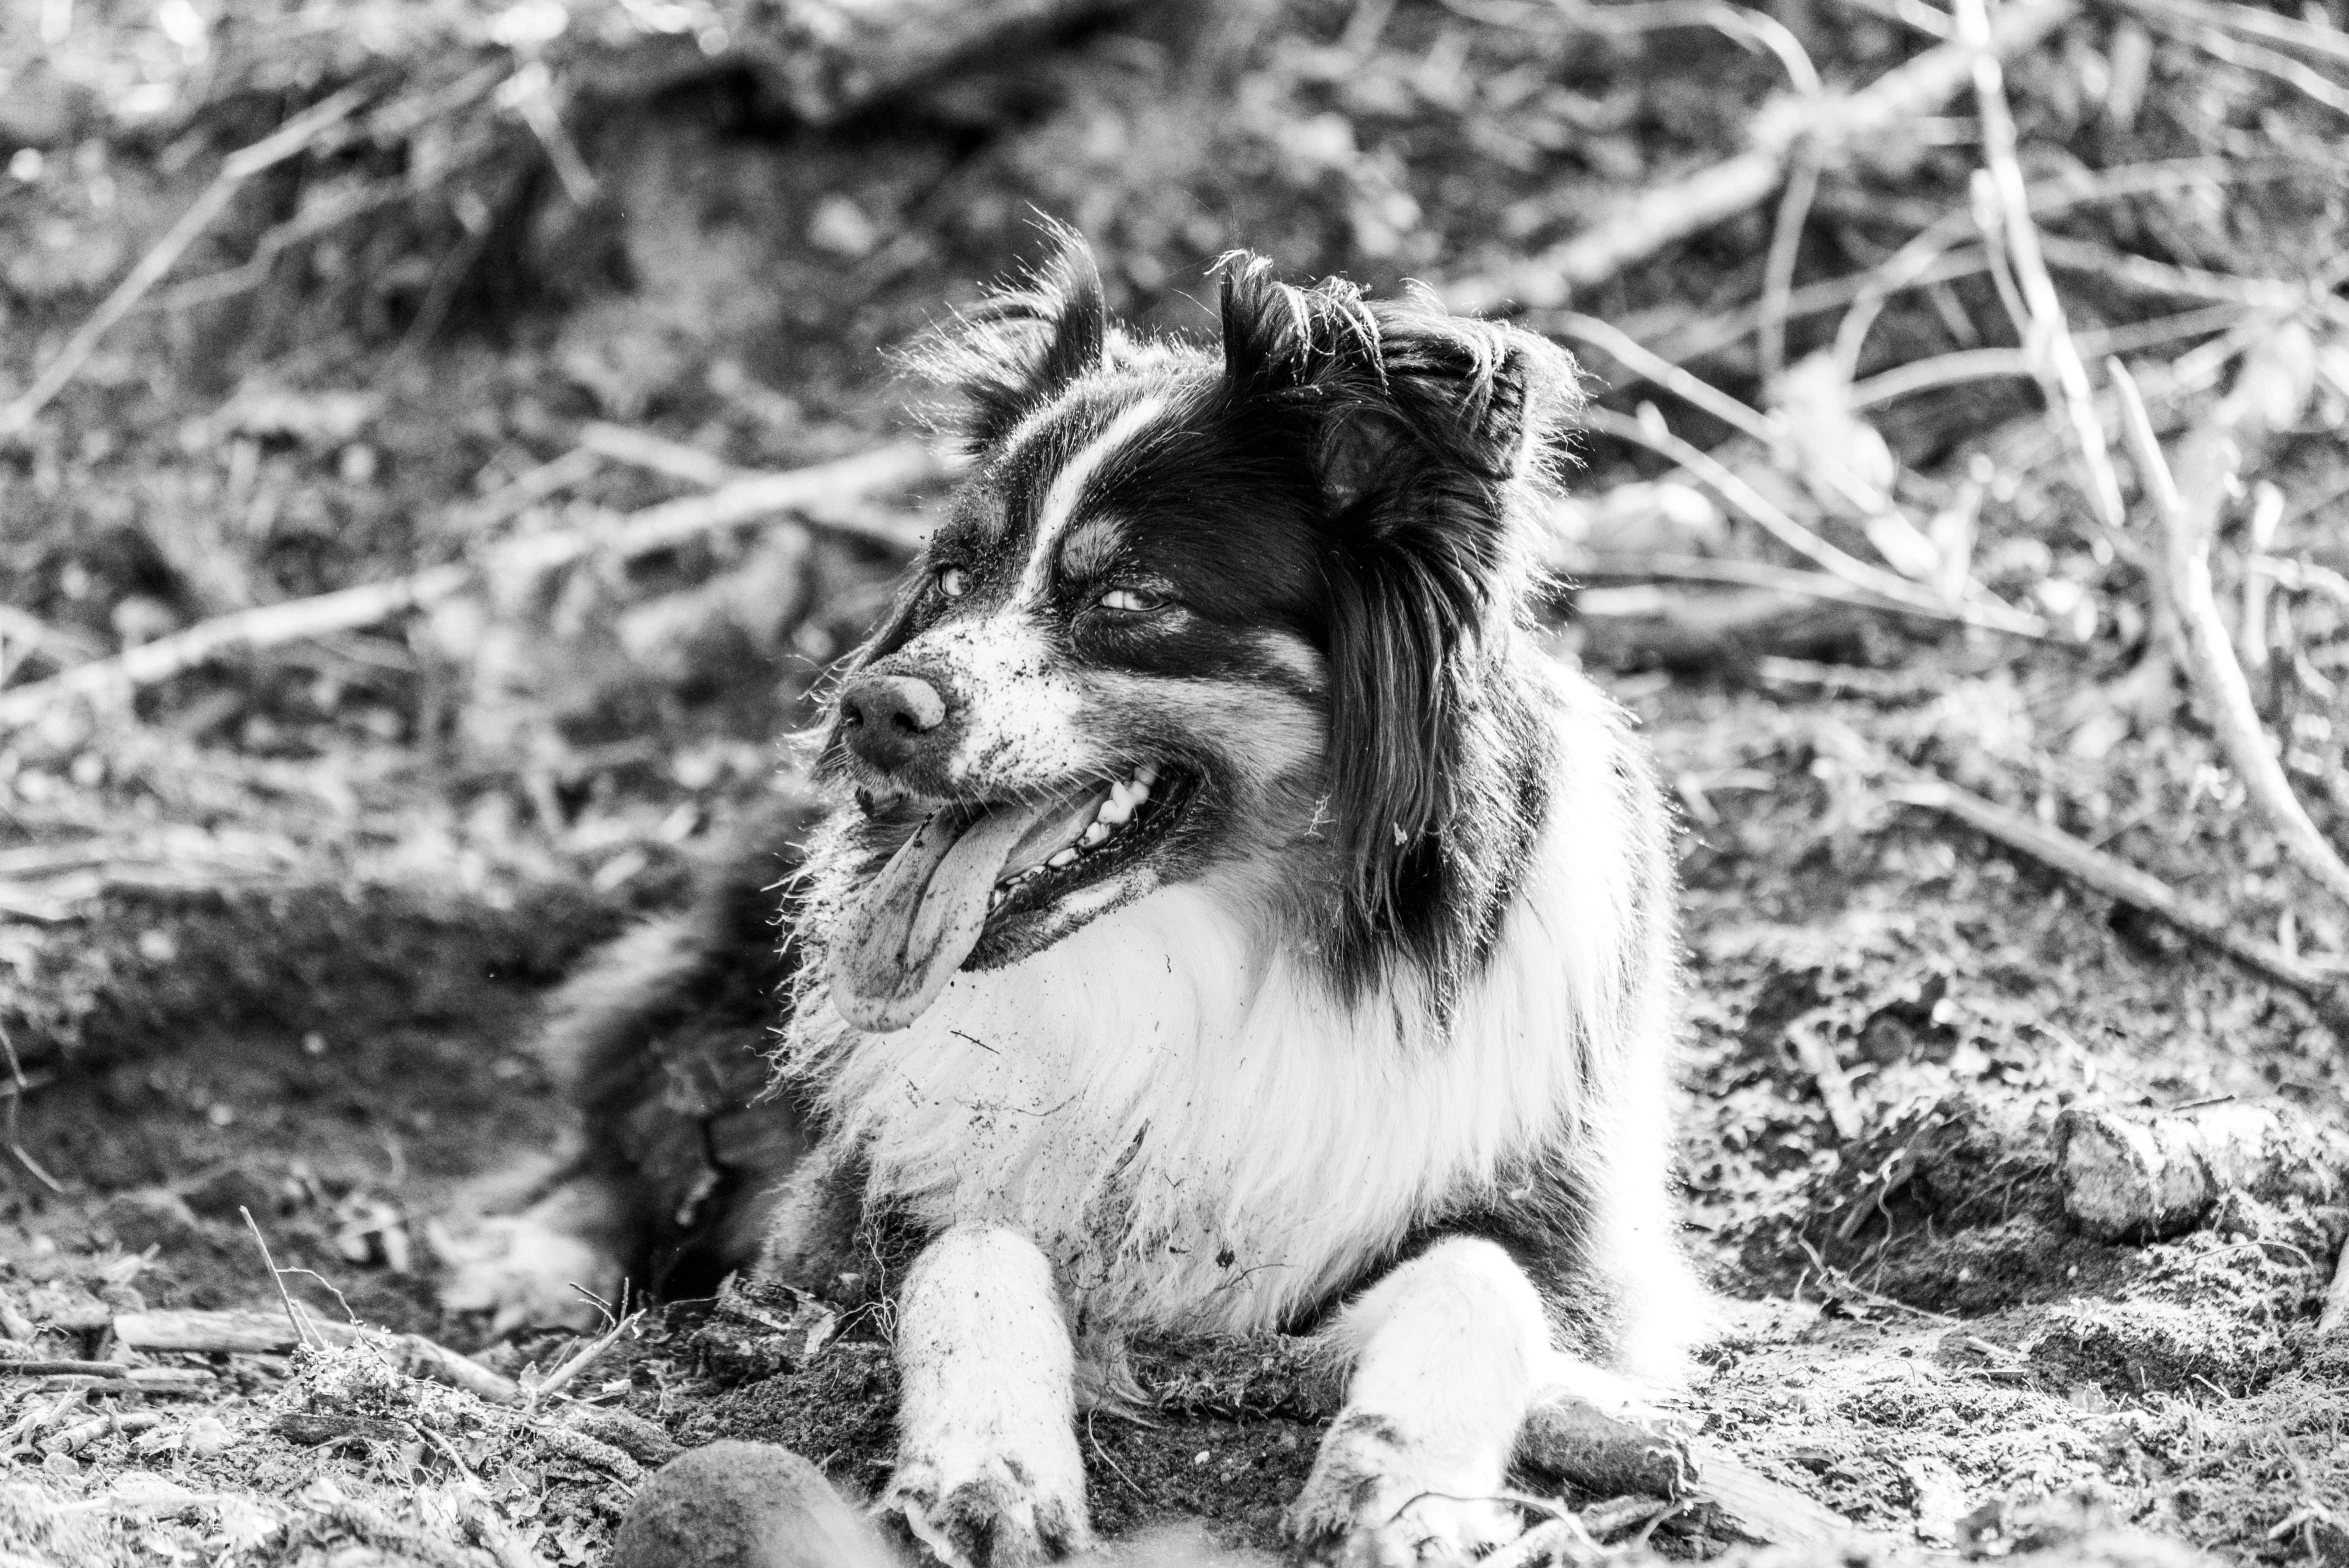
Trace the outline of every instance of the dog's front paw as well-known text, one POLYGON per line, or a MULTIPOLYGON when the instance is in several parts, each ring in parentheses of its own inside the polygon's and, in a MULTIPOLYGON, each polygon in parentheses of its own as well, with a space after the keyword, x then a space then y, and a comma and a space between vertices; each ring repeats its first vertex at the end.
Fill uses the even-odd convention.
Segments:
POLYGON ((899 1516, 914 1538, 947 1568, 1021 1568, 1074 1555, 1090 1545, 1082 1463, 1071 1431, 1061 1451, 1015 1453, 1002 1446, 948 1441, 901 1462, 880 1502, 882 1513, 899 1516))
POLYGON ((583 1291, 606 1300, 616 1299, 623 1272, 620 1262, 595 1242, 526 1214, 491 1218, 467 1235, 453 1237, 436 1231, 433 1244, 449 1267, 440 1290, 442 1305, 451 1312, 489 1312, 496 1335, 524 1326, 588 1330, 600 1321, 603 1313, 583 1291))
POLYGON ((1495 1467, 1448 1458, 1409 1438, 1396 1423, 1366 1411, 1343 1414, 1326 1436, 1307 1484, 1284 1518, 1284 1530, 1302 1561, 1352 1568, 1447 1568, 1472 1561, 1523 1533, 1523 1521, 1514 1506, 1497 1497, 1502 1478, 1495 1467))

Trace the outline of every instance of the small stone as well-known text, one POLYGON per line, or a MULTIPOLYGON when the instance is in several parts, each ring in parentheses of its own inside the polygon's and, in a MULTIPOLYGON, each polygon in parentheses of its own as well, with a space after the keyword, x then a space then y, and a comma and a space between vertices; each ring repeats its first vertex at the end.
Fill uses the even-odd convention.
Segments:
POLYGON ((789 1449, 773 1444, 726 1440, 686 1452, 642 1483, 617 1533, 606 1568, 897 1568, 897 1561, 864 1518, 813 1465, 789 1449))
POLYGON ((164 1188, 147 1188, 118 1193, 107 1201, 100 1214, 99 1223, 125 1251, 139 1252, 155 1246, 167 1251, 178 1250, 200 1240, 203 1225, 184 1198, 164 1188))

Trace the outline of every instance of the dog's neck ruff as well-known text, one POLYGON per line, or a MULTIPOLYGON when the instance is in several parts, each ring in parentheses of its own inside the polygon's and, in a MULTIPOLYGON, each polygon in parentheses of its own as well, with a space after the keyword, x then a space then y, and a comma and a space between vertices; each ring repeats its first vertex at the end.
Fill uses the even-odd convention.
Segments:
MULTIPOLYGON (((965 1223, 1009 1226, 1033 1238, 1052 1260, 1082 1326, 1251 1332, 1293 1323, 1388 1258, 1414 1229, 1490 1196, 1572 1128, 1596 1062, 1634 1025, 1624 954, 1638 939, 1639 871, 1622 847, 1640 840, 1614 746, 1591 744, 1617 727, 1588 716, 1561 726, 1581 743, 1557 748, 1558 787, 1493 949, 1442 1020, 1408 967, 1348 1005, 1270 928, 1262 903, 1214 880, 1160 888, 1016 965, 959 975, 914 1025, 892 1034, 860 1034, 816 991, 804 996, 787 1055, 819 1100, 841 1149, 855 1149, 868 1168, 867 1204, 893 1207, 927 1230, 965 1223)), ((827 882, 839 887, 845 859, 835 841, 816 847, 818 942, 827 882)), ((1563 703, 1603 711, 1604 701, 1577 681, 1563 703)))

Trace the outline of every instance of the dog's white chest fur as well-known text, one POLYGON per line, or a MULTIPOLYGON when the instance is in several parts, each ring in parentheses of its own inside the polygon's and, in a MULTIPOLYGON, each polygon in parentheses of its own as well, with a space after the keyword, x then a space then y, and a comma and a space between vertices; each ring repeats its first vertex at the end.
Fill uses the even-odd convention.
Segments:
POLYGON ((1439 1039, 1421 998, 1386 990, 1344 1009, 1206 884, 1163 889, 1092 924, 1041 954, 1000 971, 960 974, 920 1021, 898 1034, 852 1035, 819 1003, 803 1040, 827 1060, 818 1077, 828 1109, 870 1162, 870 1195, 907 1206, 923 1225, 1000 1224, 1032 1237, 1053 1262, 1079 1316, 1090 1323, 1247 1331, 1270 1328, 1381 1260, 1411 1229, 1507 1179, 1510 1163, 1571 1126, 1596 1035, 1633 1027, 1620 955, 1635 889, 1617 816, 1626 808, 1602 754, 1566 761, 1551 812, 1491 960, 1439 1039))

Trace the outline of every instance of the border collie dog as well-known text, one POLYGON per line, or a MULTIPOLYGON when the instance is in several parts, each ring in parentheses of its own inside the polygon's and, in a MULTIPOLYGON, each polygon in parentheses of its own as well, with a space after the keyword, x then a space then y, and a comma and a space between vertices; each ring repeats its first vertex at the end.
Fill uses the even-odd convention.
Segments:
POLYGON ((954 397, 972 465, 886 622, 836 690, 817 775, 844 803, 798 815, 781 895, 772 853, 738 854, 698 918, 641 932, 579 982, 555 1042, 587 1110, 588 1152, 451 1290, 452 1302, 539 1311, 566 1279, 606 1286, 674 1237, 679 1207, 703 1206, 717 1258, 833 1298, 886 1298, 901 1375, 900 1453, 883 1505, 946 1563, 1023 1564, 1075 1552, 1089 1540, 1076 1410, 1132 1333, 1319 1331, 1347 1369, 1347 1397, 1286 1524, 1305 1556, 1389 1562, 1468 1560, 1521 1528, 1499 1496, 1522 1416, 1545 1391, 1605 1391, 1672 1376, 1699 1296, 1675 1243, 1666 1112, 1676 965, 1667 812, 1619 710, 1539 649, 1530 618, 1542 515, 1579 393, 1568 355, 1522 329, 1449 315, 1427 298, 1371 302, 1345 283, 1283 286, 1260 258, 1225 262, 1219 346, 1148 340, 1111 323, 1091 258, 1072 240, 1043 272, 961 318, 925 355, 954 397), (731 1006, 738 1065, 780 1018, 779 1095, 729 1112, 747 1148, 713 1199, 704 1128, 660 1119, 681 1093, 676 1042, 731 1006))

